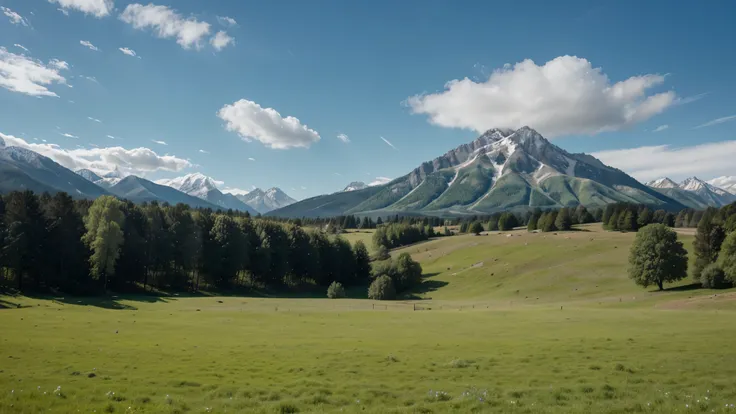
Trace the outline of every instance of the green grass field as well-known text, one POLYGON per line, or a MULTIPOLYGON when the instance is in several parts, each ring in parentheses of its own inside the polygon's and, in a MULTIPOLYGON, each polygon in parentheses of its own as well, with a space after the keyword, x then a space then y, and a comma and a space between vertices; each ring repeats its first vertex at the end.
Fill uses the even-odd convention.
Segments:
MULTIPOLYGON (((364 300, 282 299, 239 297, 114 297, 89 301, 72 298, 53 300, 22 297, 0 297, 0 344, 0 412, 165 412, 257 412, 270 413, 315 412, 419 413, 470 412, 540 413, 603 412, 736 412, 736 350, 736 291, 697 290, 686 280, 662 292, 637 287, 626 277, 626 259, 633 234, 601 232, 598 226, 588 226, 583 231, 553 234, 512 233, 444 238, 404 248, 421 262, 428 277, 414 299, 387 303, 364 300)), ((689 249, 693 236, 681 235, 689 249)), ((371 236, 359 233, 350 239, 371 236)))

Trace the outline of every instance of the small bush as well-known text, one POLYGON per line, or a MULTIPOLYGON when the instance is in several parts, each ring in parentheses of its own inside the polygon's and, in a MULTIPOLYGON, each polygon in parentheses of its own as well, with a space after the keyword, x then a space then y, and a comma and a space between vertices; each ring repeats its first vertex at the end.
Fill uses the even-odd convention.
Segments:
POLYGON ((327 292, 327 297, 331 299, 346 298, 346 293, 344 288, 341 283, 335 281, 328 287, 327 292))
POLYGON ((726 288, 731 285, 726 279, 724 271, 716 264, 709 264, 702 272, 700 278, 701 283, 703 288, 718 289, 726 288))
POLYGON ((372 282, 368 290, 368 298, 375 300, 391 300, 395 299, 396 295, 396 291, 392 280, 389 276, 385 275, 381 275, 372 282))

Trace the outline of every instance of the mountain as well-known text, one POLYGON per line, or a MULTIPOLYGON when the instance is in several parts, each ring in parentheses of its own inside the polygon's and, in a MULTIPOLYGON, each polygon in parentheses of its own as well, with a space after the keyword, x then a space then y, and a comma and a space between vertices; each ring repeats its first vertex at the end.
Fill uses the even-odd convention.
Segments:
POLYGON ((102 180, 102 177, 101 177, 92 171, 88 169, 81 169, 74 172, 76 173, 89 181, 94 183, 94 182, 102 180))
POLYGON ((569 153, 552 144, 531 128, 525 126, 515 131, 508 129, 491 129, 470 143, 464 144, 431 161, 425 162, 406 175, 381 186, 359 191, 347 200, 334 194, 312 198, 270 213, 276 216, 325 216, 339 214, 383 215, 388 214, 464 215, 495 212, 509 209, 552 208, 582 204, 589 207, 596 207, 615 202, 627 202, 651 205, 669 209, 683 208, 682 204, 640 183, 622 171, 605 165, 591 155, 569 153))
POLYGON ((279 209, 291 205, 297 201, 278 188, 274 187, 264 191, 258 188, 246 194, 234 196, 263 215, 273 210, 279 209))
POLYGON ((343 188, 343 192, 347 192, 365 189, 366 188, 368 188, 368 185, 363 182, 357 181, 353 182, 351 182, 344 190, 343 188))
POLYGON ((180 203, 184 203, 193 208, 209 208, 216 210, 222 208, 218 206, 196 197, 187 194, 168 186, 161 185, 139 177, 131 175, 122 179, 116 184, 110 187, 109 191, 113 194, 121 198, 137 203, 157 201, 161 203, 166 202, 172 205, 180 203))
POLYGON ((736 201, 736 196, 730 193, 725 190, 712 185, 696 177, 692 177, 683 181, 679 186, 683 189, 695 193, 708 202, 709 205, 719 207, 730 203, 736 201))
POLYGON ((736 195, 736 176, 722 176, 708 181, 708 183, 715 186, 725 190, 732 194, 736 195))
POLYGON ((157 184, 171 187, 189 195, 196 197, 218 206, 224 209, 230 209, 248 212, 254 215, 259 213, 257 211, 231 194, 223 193, 218 189, 216 183, 212 178, 200 173, 194 173, 172 179, 164 179, 155 181, 157 184))
POLYGON ((51 193, 64 192, 75 198, 86 198, 91 199, 108 193, 103 189, 55 162, 49 158, 27 149, 13 146, 5 146, 5 142, 0 138, 0 192, 5 193, 16 190, 31 190, 37 193, 47 192, 51 193))
POLYGON ((695 177, 689 178, 678 184, 669 178, 665 177, 647 183, 646 185, 675 200, 688 207, 699 209, 703 209, 710 206, 717 207, 736 201, 736 196, 724 190, 695 177))

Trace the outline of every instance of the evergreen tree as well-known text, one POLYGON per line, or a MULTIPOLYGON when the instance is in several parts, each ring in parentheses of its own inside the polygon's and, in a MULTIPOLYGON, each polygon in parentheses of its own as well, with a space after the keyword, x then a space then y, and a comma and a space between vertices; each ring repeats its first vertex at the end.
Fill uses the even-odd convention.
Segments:
POLYGON ((713 223, 716 216, 716 210, 712 208, 708 208, 700 220, 698 224, 693 246, 695 257, 695 261, 693 265, 693 276, 695 280, 699 280, 702 271, 706 267, 717 260, 720 249, 725 237, 725 232, 721 226, 713 223))
POLYGON ((498 231, 499 229, 499 215, 498 215, 493 214, 490 218, 487 224, 487 227, 488 231, 498 231))
POLYGON ((646 226, 647 225, 653 222, 654 219, 653 214, 649 208, 645 207, 638 216, 637 223, 637 228, 646 226))
POLYGON ((669 212, 664 215, 662 224, 663 224, 668 227, 675 227, 676 223, 676 221, 675 217, 671 212, 670 214, 669 212))
POLYGON ((68 194, 59 192, 49 199, 44 209, 48 226, 47 230, 46 269, 46 282, 52 287, 64 289, 68 291, 80 291, 89 275, 89 250, 81 240, 85 232, 84 221, 75 208, 74 202, 68 194))
POLYGON ((116 263, 115 277, 111 279, 110 283, 113 289, 124 289, 126 286, 135 282, 145 282, 149 264, 148 259, 149 257, 146 242, 148 227, 148 221, 142 209, 131 202, 129 202, 123 206, 123 211, 125 218, 123 229, 123 242, 120 252, 120 256, 116 263))
POLYGON ((370 278, 371 270, 370 257, 367 249, 365 245, 362 241, 358 240, 355 244, 353 248, 354 255, 355 259, 355 265, 356 283, 362 283, 367 282, 370 278))
POLYGON ((509 212, 504 212, 499 216, 498 221, 498 229, 502 231, 507 231, 511 230, 518 225, 518 222, 515 215, 509 212))
POLYGON ((47 240, 46 225, 39 203, 39 198, 30 191, 23 192, 11 192, 7 197, 5 220, 7 231, 5 242, 5 255, 6 263, 14 272, 18 290, 23 291, 24 287, 23 280, 27 274, 39 288, 44 271, 45 241, 47 240))
POLYGON ((212 269, 210 269, 211 274, 208 275, 216 286, 222 288, 231 286, 241 268, 242 261, 244 257, 243 253, 245 242, 238 226, 232 217, 223 214, 215 215, 214 223, 211 232, 212 240, 216 247, 215 258, 212 269))
POLYGON ((484 229, 482 225, 479 221, 476 221, 471 224, 469 229, 468 230, 469 233, 476 235, 478 235, 484 231, 484 229))
POLYGON ((565 207, 560 209, 557 215, 555 222, 555 226, 558 230, 562 231, 566 231, 570 230, 572 225, 572 221, 569 209, 565 207))

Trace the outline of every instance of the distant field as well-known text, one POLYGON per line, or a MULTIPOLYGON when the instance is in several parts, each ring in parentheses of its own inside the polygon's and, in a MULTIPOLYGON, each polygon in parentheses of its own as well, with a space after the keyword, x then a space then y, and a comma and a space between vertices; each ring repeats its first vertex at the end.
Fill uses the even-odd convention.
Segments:
MULTIPOLYGON (((0 412, 260 412, 264 413, 321 412, 425 412, 583 413, 598 412, 736 412, 736 388, 732 385, 736 374, 736 291, 693 290, 688 280, 663 293, 637 287, 626 278, 626 258, 633 234, 601 232, 598 226, 589 226, 580 232, 537 234, 523 232, 443 238, 405 248, 420 261, 429 277, 416 295, 424 299, 383 303, 365 300, 275 299, 232 297, 114 298, 84 302, 74 299, 55 301, 22 297, 0 297, 0 306, 23 308, 0 309, 0 412)), ((368 237, 366 233, 350 233, 346 238, 368 237)), ((688 249, 693 237, 685 237, 688 249)))
POLYGON ((360 240, 364 243, 370 253, 374 253, 373 252, 375 248, 372 241, 372 237, 375 230, 371 229, 365 229, 361 230, 360 229, 356 230, 346 230, 341 236, 347 240, 352 244, 360 240))

